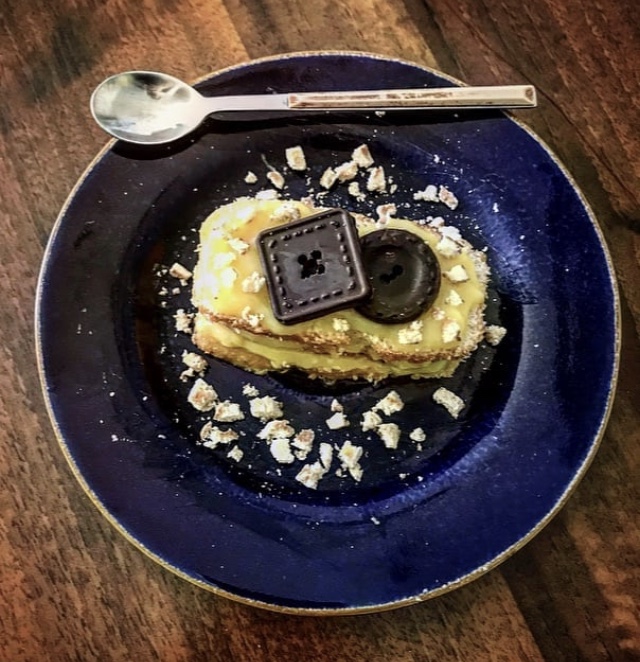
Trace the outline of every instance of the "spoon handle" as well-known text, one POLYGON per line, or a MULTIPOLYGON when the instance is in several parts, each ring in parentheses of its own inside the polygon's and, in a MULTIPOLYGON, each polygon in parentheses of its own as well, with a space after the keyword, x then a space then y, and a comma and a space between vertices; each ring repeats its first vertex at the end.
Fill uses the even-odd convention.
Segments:
POLYGON ((346 92, 294 93, 287 94, 287 104, 290 109, 306 110, 353 109, 380 109, 441 108, 478 108, 482 107, 523 108, 535 107, 537 103, 535 87, 529 85, 509 85, 501 86, 458 87, 346 92))

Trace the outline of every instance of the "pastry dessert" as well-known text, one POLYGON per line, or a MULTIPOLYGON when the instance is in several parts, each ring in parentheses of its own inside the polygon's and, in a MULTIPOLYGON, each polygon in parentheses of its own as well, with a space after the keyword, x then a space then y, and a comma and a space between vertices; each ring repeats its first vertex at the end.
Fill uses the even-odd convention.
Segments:
MULTIPOLYGON (((284 323, 275 316, 265 266, 259 250, 258 240, 261 233, 319 212, 301 202, 242 198, 214 211, 201 226, 199 256, 194 272, 192 300, 197 311, 194 322, 193 340, 200 349, 256 373, 300 369, 310 376, 330 381, 361 378, 376 382, 388 377, 407 376, 416 378, 448 376, 474 351, 485 332, 484 311, 488 273, 484 255, 474 249, 453 228, 392 218, 385 219, 384 230, 401 237, 410 232, 413 243, 426 244, 437 260, 439 282, 427 306, 406 318, 378 320, 366 302, 301 321, 284 323)), ((326 270, 319 253, 298 257, 303 278, 320 283, 326 270)), ((364 244, 381 229, 373 220, 355 215, 357 233, 364 244)), ((390 282, 402 268, 394 266, 386 277, 390 282)))

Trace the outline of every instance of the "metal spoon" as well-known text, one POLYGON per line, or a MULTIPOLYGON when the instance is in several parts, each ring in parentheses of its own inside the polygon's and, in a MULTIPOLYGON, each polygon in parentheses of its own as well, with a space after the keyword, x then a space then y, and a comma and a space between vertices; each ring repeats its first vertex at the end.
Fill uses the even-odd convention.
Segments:
POLYGON ((130 143, 153 145, 169 143, 188 134, 197 128, 207 116, 219 113, 234 112, 233 119, 240 119, 250 111, 277 111, 286 114, 296 111, 435 109, 494 107, 492 108, 528 108, 536 106, 536 95, 534 86, 525 85, 330 92, 204 97, 189 85, 171 76, 159 72, 131 71, 111 76, 96 88, 90 100, 91 111, 97 123, 108 133, 114 137, 130 143))

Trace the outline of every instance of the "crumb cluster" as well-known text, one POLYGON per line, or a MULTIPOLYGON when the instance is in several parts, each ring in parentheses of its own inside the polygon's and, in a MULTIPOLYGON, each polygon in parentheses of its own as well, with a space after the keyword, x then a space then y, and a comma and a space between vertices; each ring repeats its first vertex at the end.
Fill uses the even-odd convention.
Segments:
MULTIPOLYGON (((403 429, 401 413, 406 405, 397 391, 391 390, 373 406, 355 419, 336 398, 330 403, 324 425, 315 430, 309 427, 295 427, 287 417, 282 402, 270 395, 261 394, 253 384, 247 383, 242 390, 243 402, 234 402, 218 394, 223 385, 215 383, 215 375, 208 375, 208 359, 193 351, 184 351, 181 358, 183 367, 179 380, 190 384, 187 400, 194 409, 208 418, 200 430, 197 442, 208 449, 224 448, 229 459, 236 463, 249 462, 252 444, 243 443, 242 420, 253 419, 262 425, 253 442, 267 445, 275 466, 297 465, 296 481, 306 488, 317 489, 321 480, 330 474, 360 482, 366 469, 367 448, 352 442, 347 433, 352 426, 371 434, 369 443, 380 443, 386 449, 395 450, 402 444, 412 444, 419 452, 429 440, 424 428, 403 429)), ((349 160, 324 170, 317 182, 325 193, 336 186, 345 185, 349 195, 362 202, 367 195, 397 191, 397 186, 381 165, 377 165, 368 146, 363 144, 354 149, 349 160)), ((413 192, 413 200, 443 205, 455 211, 460 201, 447 186, 428 183, 423 190, 413 192)), ((435 249, 445 257, 452 257, 460 248, 460 233, 454 228, 446 227, 442 217, 429 217, 419 224, 430 224, 441 230, 442 239, 435 249)), ((433 401, 444 408, 454 420, 460 416, 466 405, 461 397, 441 385, 432 394, 433 401)), ((458 265, 445 272, 443 286, 450 285, 446 302, 454 307, 463 303, 454 286, 470 278, 463 266, 458 265)), ((264 176, 273 188, 256 192, 255 198, 275 200, 286 186, 285 176, 269 164, 264 176)), ((309 166, 303 148, 298 144, 285 150, 286 165, 292 172, 305 173, 309 166)), ((417 321, 399 328, 398 339, 401 344, 409 345, 422 342, 422 321, 417 321)), ((179 262, 157 272, 175 278, 182 287, 188 285, 193 273, 179 262)), ((177 333, 191 334, 194 315, 180 307, 173 315, 177 333)), ((432 314, 443 318, 442 335, 444 343, 459 336, 460 328, 456 321, 445 319, 443 311, 434 308, 432 314)), ((257 293, 266 285, 264 276, 255 271, 241 283, 242 292, 257 293)), ((376 207, 377 225, 383 227, 397 212, 396 204, 388 203, 376 207)), ((506 328, 496 325, 486 327, 485 341, 496 347, 506 335, 506 328)), ((297 208, 285 201, 278 211, 282 224, 296 219, 297 208)), ((331 322, 337 334, 349 332, 349 322, 337 315, 331 322)), ((244 320, 252 326, 260 323, 258 317, 247 308, 242 314, 244 320)), ((257 184, 261 177, 249 170, 243 180, 250 186, 257 184)), ((231 249, 240 256, 249 247, 239 240, 231 249)), ((234 259, 235 254, 218 256, 221 261, 234 259)), ((158 293, 165 297, 170 291, 163 287, 158 293)), ((176 286, 170 293, 179 293, 180 288, 176 286)))

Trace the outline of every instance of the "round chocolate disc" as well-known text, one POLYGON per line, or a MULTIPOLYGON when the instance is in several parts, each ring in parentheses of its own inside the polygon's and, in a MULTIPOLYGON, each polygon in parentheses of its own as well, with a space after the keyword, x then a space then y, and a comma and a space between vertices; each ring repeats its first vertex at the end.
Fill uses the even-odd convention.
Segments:
POLYGON ((397 229, 382 229, 367 234, 361 238, 361 245, 363 264, 372 289, 371 297, 356 308, 364 316, 379 323, 392 324, 408 322, 414 320, 432 305, 439 291, 441 276, 438 260, 429 245, 417 235, 409 231, 397 229))

